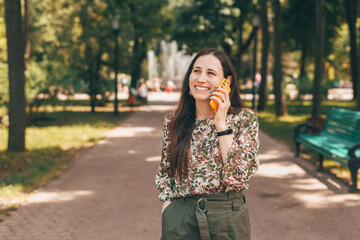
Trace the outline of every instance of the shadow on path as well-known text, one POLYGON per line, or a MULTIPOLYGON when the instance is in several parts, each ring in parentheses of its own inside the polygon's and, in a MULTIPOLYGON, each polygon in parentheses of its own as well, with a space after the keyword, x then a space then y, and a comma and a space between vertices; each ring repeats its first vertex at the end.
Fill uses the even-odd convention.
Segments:
POLYGON ((294 155, 287 146, 278 143, 266 135, 261 132, 261 144, 259 157, 261 164, 259 170, 255 176, 250 182, 250 187, 246 194, 248 198, 248 204, 250 213, 253 239, 266 240, 280 239, 319 240, 357 239, 360 235, 360 230, 358 226, 360 219, 360 196, 356 194, 347 194, 347 186, 342 186, 338 183, 339 188, 334 188, 333 184, 329 184, 326 180, 332 177, 325 174, 319 176, 316 172, 315 167, 301 159, 293 157, 294 155))

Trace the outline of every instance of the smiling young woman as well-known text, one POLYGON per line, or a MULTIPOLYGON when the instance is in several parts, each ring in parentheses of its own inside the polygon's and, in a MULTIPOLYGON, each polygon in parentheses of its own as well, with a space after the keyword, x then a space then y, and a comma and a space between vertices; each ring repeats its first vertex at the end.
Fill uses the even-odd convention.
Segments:
POLYGON ((160 200, 163 204, 162 211, 162 239, 209 239, 250 239, 250 227, 248 211, 245 202, 243 191, 248 188, 248 181, 258 168, 259 163, 257 154, 259 145, 258 134, 258 122, 256 114, 251 110, 246 108, 241 98, 235 72, 229 57, 224 53, 216 49, 204 49, 195 56, 188 69, 183 82, 180 101, 173 112, 164 117, 162 159, 155 180, 160 200), (215 114, 210 105, 210 99, 218 102, 218 109, 215 114), (231 90, 230 94, 223 85, 219 87, 219 83, 225 78, 231 90))

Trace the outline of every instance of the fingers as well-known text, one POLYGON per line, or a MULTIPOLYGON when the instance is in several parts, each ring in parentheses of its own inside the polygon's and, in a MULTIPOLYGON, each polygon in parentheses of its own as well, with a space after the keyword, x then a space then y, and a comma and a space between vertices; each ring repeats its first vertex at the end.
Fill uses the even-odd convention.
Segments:
POLYGON ((169 200, 170 201, 167 201, 162 204, 162 208, 161 212, 163 213, 163 211, 173 202, 169 200))
POLYGON ((226 97, 225 97, 223 93, 213 92, 209 93, 211 94, 209 98, 214 100, 218 100, 222 102, 225 102, 226 97))
POLYGON ((220 98, 221 101, 224 102, 229 99, 229 94, 226 89, 222 88, 214 88, 217 90, 210 93, 210 98, 211 96, 215 96, 219 98, 220 98))
POLYGON ((209 99, 212 100, 216 101, 219 105, 220 107, 220 103, 224 103, 225 101, 225 100, 220 98, 219 96, 211 95, 210 94, 209 99))

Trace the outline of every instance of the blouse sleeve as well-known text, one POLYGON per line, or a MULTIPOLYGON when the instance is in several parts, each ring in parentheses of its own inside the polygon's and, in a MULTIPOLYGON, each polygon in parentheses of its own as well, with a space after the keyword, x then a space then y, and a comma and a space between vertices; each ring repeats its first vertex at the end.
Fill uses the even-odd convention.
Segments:
POLYGON ((259 142, 259 135, 258 130, 259 126, 256 114, 251 109, 245 109, 236 116, 234 127, 234 140, 230 148, 225 162, 223 168, 223 174, 222 179, 226 186, 227 184, 230 190, 237 189, 239 190, 248 188, 248 180, 254 175, 258 168, 259 164, 258 156, 259 142))
POLYGON ((163 139, 162 150, 160 166, 159 167, 155 177, 155 181, 156 187, 159 193, 159 198, 161 202, 164 202, 173 198, 173 193, 172 188, 173 178, 170 173, 170 163, 168 159, 168 146, 170 142, 167 125, 169 120, 167 117, 164 117, 163 122, 163 139))

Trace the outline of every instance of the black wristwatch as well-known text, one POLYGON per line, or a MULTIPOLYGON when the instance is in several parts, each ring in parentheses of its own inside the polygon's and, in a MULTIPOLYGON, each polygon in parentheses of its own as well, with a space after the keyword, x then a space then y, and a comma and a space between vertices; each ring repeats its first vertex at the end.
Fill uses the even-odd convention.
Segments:
POLYGON ((224 135, 228 135, 233 133, 233 130, 232 129, 228 129, 220 132, 217 132, 217 136, 219 137, 224 135))

